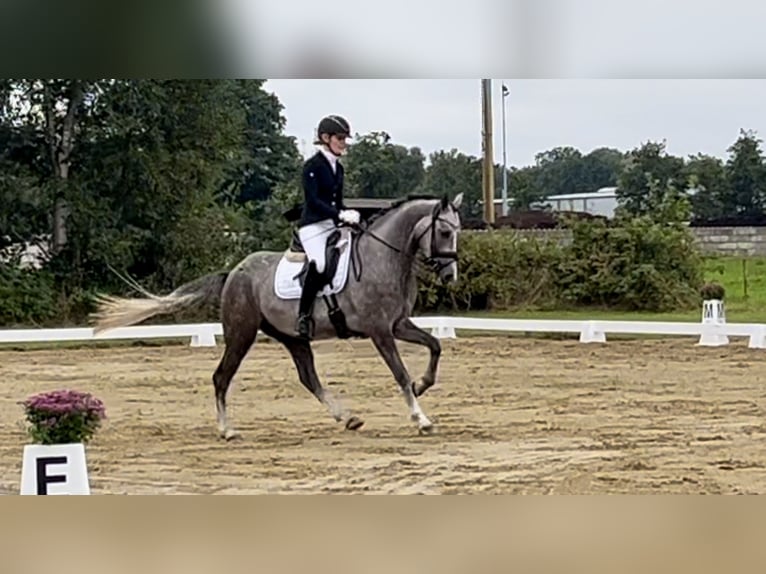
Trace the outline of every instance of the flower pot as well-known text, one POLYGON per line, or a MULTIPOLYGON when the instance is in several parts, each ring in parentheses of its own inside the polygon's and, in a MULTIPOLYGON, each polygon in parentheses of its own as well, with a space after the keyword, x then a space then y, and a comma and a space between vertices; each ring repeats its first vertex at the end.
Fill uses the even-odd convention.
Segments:
POLYGON ((90 491, 84 443, 69 443, 67 444, 41 444, 25 445, 23 452, 23 459, 21 477, 21 495, 89 495, 90 491))

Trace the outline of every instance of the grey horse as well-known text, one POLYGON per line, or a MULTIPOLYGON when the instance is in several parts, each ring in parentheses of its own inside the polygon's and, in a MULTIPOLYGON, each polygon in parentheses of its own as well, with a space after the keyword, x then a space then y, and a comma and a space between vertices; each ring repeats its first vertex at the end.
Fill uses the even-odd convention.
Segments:
MULTIPOLYGON (((459 210, 463 197, 462 192, 455 199, 408 197, 374 215, 366 225, 342 229, 347 241, 345 249, 351 249, 345 282, 333 296, 351 336, 369 338, 389 368, 401 389, 411 418, 422 434, 432 431, 432 423, 422 410, 417 398, 435 383, 441 351, 439 340, 413 323, 410 319, 417 293, 417 270, 424 261, 444 283, 457 281, 457 247, 461 224, 459 210), (430 350, 430 361, 420 382, 414 383, 397 351, 396 339, 424 346, 430 350)), ((259 330, 283 344, 291 355, 301 383, 328 409, 336 422, 343 422, 348 430, 356 430, 364 423, 359 417, 350 415, 321 383, 317 375, 310 341, 298 338, 294 332, 299 300, 277 296, 275 277, 278 267, 292 252, 253 252, 227 272, 213 273, 182 285, 166 296, 158 296, 142 289, 143 298, 100 297, 98 309, 91 317, 95 334, 114 328, 135 324, 148 318, 212 301, 219 304, 225 347, 222 357, 212 377, 216 402, 218 429, 222 438, 229 439, 237 435, 227 420, 226 403, 230 382, 255 340, 259 330)), ((314 310, 314 341, 344 337, 330 314, 314 310)))

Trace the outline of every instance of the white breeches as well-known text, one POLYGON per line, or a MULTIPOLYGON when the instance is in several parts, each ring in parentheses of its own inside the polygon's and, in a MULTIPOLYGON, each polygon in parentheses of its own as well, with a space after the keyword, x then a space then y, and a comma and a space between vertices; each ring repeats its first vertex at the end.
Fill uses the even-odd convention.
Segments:
POLYGON ((301 227, 298 231, 300 240, 309 261, 314 261, 318 272, 324 272, 326 263, 325 259, 327 238, 336 227, 334 223, 331 219, 327 219, 301 227))

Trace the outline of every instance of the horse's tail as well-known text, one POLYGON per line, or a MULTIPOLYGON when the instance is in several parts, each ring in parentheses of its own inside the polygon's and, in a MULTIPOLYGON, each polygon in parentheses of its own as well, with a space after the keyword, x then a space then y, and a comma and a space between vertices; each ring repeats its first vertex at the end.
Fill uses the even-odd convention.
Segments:
POLYGON ((94 334, 119 327, 132 325, 156 315, 172 313, 201 304, 217 304, 229 273, 224 271, 207 275, 194 280, 179 287, 169 294, 164 296, 155 295, 134 284, 132 285, 143 293, 144 298, 124 298, 105 295, 97 296, 97 311, 90 315, 94 334))

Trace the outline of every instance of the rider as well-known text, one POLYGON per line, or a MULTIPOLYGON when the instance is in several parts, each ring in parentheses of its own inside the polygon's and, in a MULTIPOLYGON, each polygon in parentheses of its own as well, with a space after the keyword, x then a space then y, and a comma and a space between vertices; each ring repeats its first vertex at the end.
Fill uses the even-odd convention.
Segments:
POLYGON ((351 137, 350 126, 347 120, 337 115, 328 115, 318 123, 316 143, 321 148, 304 163, 302 180, 305 199, 298 230, 300 240, 309 262, 308 270, 305 278, 299 305, 299 315, 296 327, 299 337, 310 339, 311 308, 321 286, 325 281, 328 285, 332 278, 324 278, 326 238, 341 222, 353 224, 359 223, 360 215, 358 211, 345 209, 343 199, 344 167, 337 159, 346 151, 346 139, 351 137))

